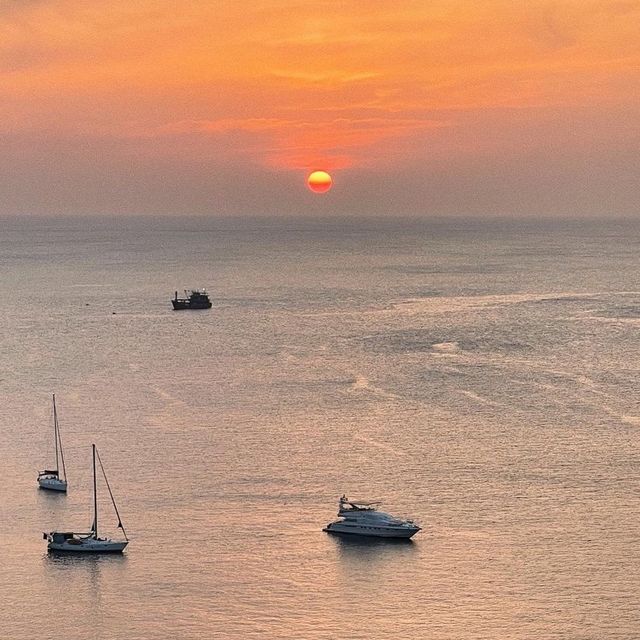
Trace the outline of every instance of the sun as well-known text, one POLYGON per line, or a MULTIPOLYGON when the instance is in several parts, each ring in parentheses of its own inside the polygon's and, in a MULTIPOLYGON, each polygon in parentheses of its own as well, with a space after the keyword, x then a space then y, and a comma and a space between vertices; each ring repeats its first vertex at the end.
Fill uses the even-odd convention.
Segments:
POLYGON ((314 171, 307 177, 307 184, 312 191, 316 193, 324 193, 330 190, 332 186, 332 178, 326 171, 314 171))

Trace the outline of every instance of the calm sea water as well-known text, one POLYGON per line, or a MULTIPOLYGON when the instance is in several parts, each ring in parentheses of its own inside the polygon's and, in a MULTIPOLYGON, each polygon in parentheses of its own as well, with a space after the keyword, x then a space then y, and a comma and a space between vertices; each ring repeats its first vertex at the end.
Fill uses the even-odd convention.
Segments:
MULTIPOLYGON (((2 343, 0 353, 0 465, 4 479, 0 496, 0 637, 15 640, 42 638, 132 640, 228 638, 379 639, 635 639, 640 637, 640 333, 640 222, 483 222, 184 220, 4 220, 0 240, 2 343), (58 558, 47 556, 42 530, 87 528, 91 518, 90 443, 98 444, 131 541, 124 557, 58 558), (408 545, 332 538, 320 531, 335 515, 337 498, 344 492, 354 498, 381 498, 390 512, 416 519, 425 527, 408 545), (67 497, 37 490, 36 470, 53 463, 51 395, 56 392, 70 485, 67 497), (210 289, 215 308, 206 312, 172 312, 169 301, 174 291, 199 286, 210 289)), ((114 515, 101 499, 101 521, 107 534, 116 534, 114 515)))

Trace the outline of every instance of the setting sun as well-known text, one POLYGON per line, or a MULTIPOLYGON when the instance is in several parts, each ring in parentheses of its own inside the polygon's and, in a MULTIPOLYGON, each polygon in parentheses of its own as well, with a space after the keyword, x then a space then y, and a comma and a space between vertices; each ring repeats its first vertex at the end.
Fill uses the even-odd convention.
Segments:
POLYGON ((309 176, 307 180, 307 184, 312 191, 316 193, 324 193, 330 190, 332 186, 332 178, 326 171, 314 171, 309 176))

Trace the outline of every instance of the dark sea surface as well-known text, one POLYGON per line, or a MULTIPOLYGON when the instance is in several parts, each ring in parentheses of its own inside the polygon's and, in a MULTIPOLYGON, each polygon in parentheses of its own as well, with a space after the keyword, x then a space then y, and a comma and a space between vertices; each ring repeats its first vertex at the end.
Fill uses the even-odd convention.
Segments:
MULTIPOLYGON (((0 637, 9 640, 139 640, 259 639, 634 640, 640 637, 640 221, 511 221, 103 219, 0 219, 0 315, 2 322, 0 357, 0 637), (87 530, 91 519, 90 443, 98 444, 131 543, 122 557, 48 557, 42 530, 87 530), (385 511, 417 520, 424 528, 409 544, 330 538, 321 528, 333 518, 342 492, 355 499, 383 499, 385 511), (37 490, 36 471, 53 463, 51 395, 55 391, 70 486, 67 497, 37 490), (209 311, 173 312, 169 302, 175 290, 200 286, 209 289, 215 307, 209 311)), ((116 520, 102 491, 99 515, 106 534, 117 535, 116 520)))

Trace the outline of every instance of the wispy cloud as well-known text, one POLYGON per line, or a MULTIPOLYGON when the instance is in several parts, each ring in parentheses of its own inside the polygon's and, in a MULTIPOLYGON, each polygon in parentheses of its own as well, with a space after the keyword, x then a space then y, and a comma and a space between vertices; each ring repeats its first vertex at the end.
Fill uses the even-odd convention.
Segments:
POLYGON ((28 155, 36 138, 62 140, 66 149, 100 137, 106 154, 138 155, 147 165, 178 152, 183 164, 245 162, 257 170, 297 170, 312 167, 410 167, 417 175, 436 150, 451 165, 479 156, 498 164, 506 150, 525 161, 532 148, 557 149, 559 139, 581 154, 597 138, 614 153, 624 124, 625 139, 639 142, 637 94, 640 83, 640 0, 534 0, 519 3, 508 0, 480 2, 359 0, 339 4, 329 0, 255 0, 251 2, 193 0, 178 7, 168 0, 132 0, 128 3, 79 3, 75 0, 0 0, 0 132, 13 137, 16 157, 28 155))
POLYGON ((307 169, 311 167, 324 165, 328 169, 365 164, 371 160, 369 156, 371 147, 385 139, 409 136, 431 129, 449 126, 451 122, 439 120, 418 118, 387 117, 343 118, 310 121, 272 118, 258 118, 206 120, 184 120, 166 124, 149 131, 139 131, 134 134, 144 137, 175 137, 199 135, 219 135, 239 132, 256 134, 260 138, 254 140, 247 151, 266 165, 286 169, 307 169))

